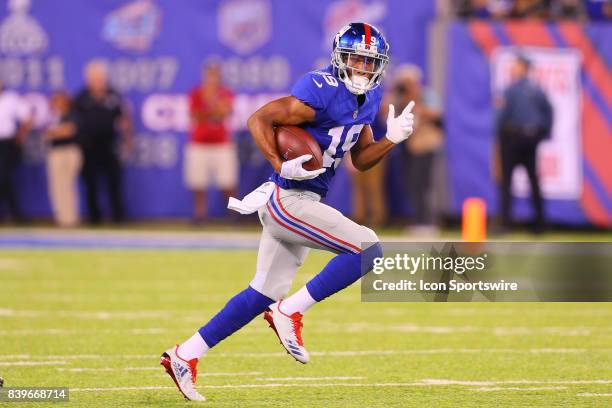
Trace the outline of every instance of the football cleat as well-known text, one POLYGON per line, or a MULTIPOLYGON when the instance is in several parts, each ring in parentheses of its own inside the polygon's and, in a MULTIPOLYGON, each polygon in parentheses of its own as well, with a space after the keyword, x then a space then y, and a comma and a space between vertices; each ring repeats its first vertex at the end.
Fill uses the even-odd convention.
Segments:
POLYGON ((304 345, 301 333, 303 325, 301 321, 302 317, 302 313, 296 312, 291 315, 287 315, 280 310, 281 300, 269 306, 268 310, 264 313, 264 317, 276 334, 286 351, 299 362, 305 364, 309 361, 309 354, 304 345))
POLYGON ((171 377, 186 400, 199 401, 205 401, 205 397, 200 394, 195 388, 197 373, 196 367, 199 359, 193 359, 188 361, 181 358, 177 353, 179 345, 175 347, 171 348, 161 355, 160 363, 165 369, 169 376, 171 377))

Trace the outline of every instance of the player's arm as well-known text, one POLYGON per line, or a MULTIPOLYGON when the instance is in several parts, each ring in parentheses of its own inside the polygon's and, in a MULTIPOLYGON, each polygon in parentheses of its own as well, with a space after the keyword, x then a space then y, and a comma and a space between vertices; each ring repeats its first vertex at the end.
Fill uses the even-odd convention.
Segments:
POLYGON ((360 135, 356 143, 351 150, 351 159, 355 168, 360 171, 366 171, 374 166, 396 145, 386 138, 381 139, 378 143, 374 141, 372 130, 370 125, 365 125, 361 131, 360 135))
POLYGON ((247 126, 260 150, 273 167, 275 171, 280 173, 283 162, 282 158, 277 150, 273 127, 285 125, 299 125, 305 123, 314 121, 316 113, 314 109, 292 96, 287 96, 273 101, 265 105, 251 115, 247 122, 247 126))
POLYGON ((369 125, 364 126, 356 143, 351 150, 351 157, 354 167, 361 171, 365 171, 376 165, 395 145, 406 140, 413 132, 414 116, 411 112, 415 102, 411 101, 399 116, 395 118, 395 110, 393 105, 389 105, 389 109, 387 121, 387 133, 386 137, 377 142, 374 141, 372 131, 369 125))

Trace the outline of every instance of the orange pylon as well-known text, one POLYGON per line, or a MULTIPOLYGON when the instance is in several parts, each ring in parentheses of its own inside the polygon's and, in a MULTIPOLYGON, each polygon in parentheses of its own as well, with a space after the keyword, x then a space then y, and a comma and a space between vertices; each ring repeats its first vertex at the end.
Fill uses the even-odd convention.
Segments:
POLYGON ((486 203, 481 198, 469 198, 464 201, 462 211, 462 240, 466 242, 481 242, 486 241, 486 221, 487 223, 486 214, 486 203))

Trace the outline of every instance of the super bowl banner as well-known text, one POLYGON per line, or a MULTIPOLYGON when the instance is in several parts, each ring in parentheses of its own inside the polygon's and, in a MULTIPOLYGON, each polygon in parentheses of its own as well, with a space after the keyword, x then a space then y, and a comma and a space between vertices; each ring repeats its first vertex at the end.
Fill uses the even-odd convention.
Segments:
MULTIPOLYGON (((410 61, 425 68, 427 23, 434 17, 434 5, 428 0, 413 1, 351 0, 292 2, 277 0, 120 0, 97 1, 68 0, 0 0, 0 78, 7 89, 17 91, 34 115, 37 130, 29 137, 24 166, 19 174, 21 202, 29 216, 50 216, 44 169, 45 146, 37 135, 49 120, 48 96, 53 90, 64 89, 74 92, 83 87, 83 69, 91 60, 101 60, 107 65, 112 85, 123 94, 129 105, 136 130, 134 150, 124 153, 125 195, 128 217, 135 218, 188 216, 191 212, 191 198, 183 183, 182 170, 183 150, 189 126, 187 93, 200 82, 201 69, 207 61, 213 60, 221 64, 225 83, 236 93, 233 115, 229 121, 240 150, 241 176, 240 192, 244 193, 260 183, 270 174, 270 169, 256 151, 244 129, 248 116, 267 101, 287 93, 295 80, 308 71, 329 63, 333 36, 347 22, 364 20, 380 27, 390 42, 394 62, 410 61)), ((347 176, 341 170, 328 201, 350 213, 347 176)), ((213 193, 211 215, 223 214, 225 202, 213 193)))
MULTIPOLYGON (((527 55, 533 62, 532 79, 538 83, 546 93, 554 108, 554 124, 551 138, 540 145, 538 153, 538 165, 543 187, 547 217, 554 223, 579 225, 592 224, 604 227, 612 227, 612 168, 610 162, 612 147, 612 84, 610 67, 612 63, 612 24, 581 24, 570 22, 550 23, 532 20, 497 22, 475 21, 451 24, 448 29, 448 62, 447 66, 445 111, 448 173, 452 199, 451 206, 453 213, 459 214, 464 200, 469 197, 480 197, 486 200, 490 214, 495 215, 498 209, 498 189, 493 170, 493 149, 495 138, 495 100, 507 85, 509 64, 514 54, 519 51, 527 55)), ((529 187, 523 169, 517 169, 513 181, 513 190, 518 199, 515 206, 515 214, 522 219, 531 217, 531 206, 529 200, 529 187)))

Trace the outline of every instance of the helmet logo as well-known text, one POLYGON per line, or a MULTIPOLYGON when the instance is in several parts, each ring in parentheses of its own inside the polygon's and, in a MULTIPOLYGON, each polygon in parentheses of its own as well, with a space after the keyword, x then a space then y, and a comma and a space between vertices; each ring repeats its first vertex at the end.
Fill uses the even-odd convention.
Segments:
POLYGON ((375 37, 370 37, 370 44, 366 44, 366 36, 362 34, 362 42, 359 44, 357 44, 357 51, 366 53, 374 55, 378 53, 378 49, 376 45, 376 41, 377 41, 375 37))

